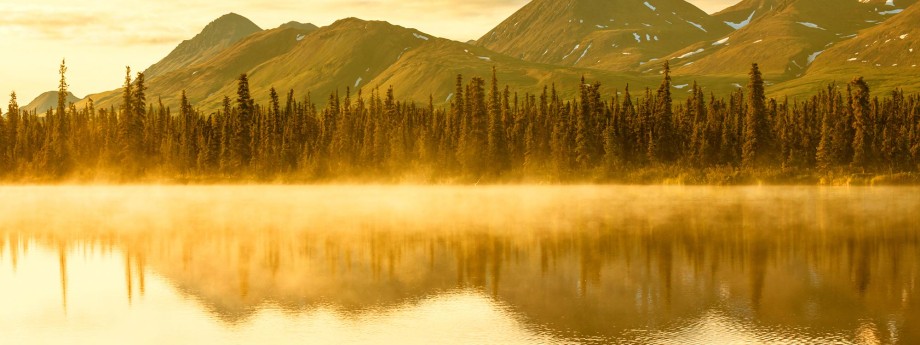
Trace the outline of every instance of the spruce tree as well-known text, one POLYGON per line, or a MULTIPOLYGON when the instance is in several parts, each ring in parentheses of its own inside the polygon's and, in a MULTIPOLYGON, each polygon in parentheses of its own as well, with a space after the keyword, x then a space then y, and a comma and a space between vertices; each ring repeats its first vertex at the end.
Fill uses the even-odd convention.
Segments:
POLYGON ((490 174, 497 174, 507 168, 510 164, 504 124, 502 120, 502 104, 498 89, 498 83, 496 74, 496 70, 493 66, 491 85, 489 96, 488 127, 486 160, 490 174))
POLYGON ((241 74, 238 80, 238 85, 236 105, 236 113, 231 122, 232 123, 230 167, 232 174, 237 174, 249 166, 252 156, 251 146, 252 142, 252 130, 254 106, 254 102, 250 95, 248 78, 246 74, 241 74))
POLYGON ((133 109, 132 114, 131 123, 128 124, 129 128, 129 134, 130 154, 137 165, 138 173, 142 172, 147 162, 147 150, 145 146, 146 142, 144 135, 147 114, 146 89, 144 74, 141 72, 136 75, 132 104, 133 109))
POLYGON ((56 109, 48 112, 46 127, 48 130, 48 134, 46 134, 40 157, 39 167, 43 170, 43 173, 54 178, 59 178, 68 173, 71 167, 72 161, 68 137, 67 124, 67 108, 66 103, 68 92, 68 85, 66 82, 66 73, 67 69, 65 61, 62 61, 59 71, 60 79, 58 90, 58 97, 56 109))
POLYGON ((871 145, 874 140, 872 133, 872 127, 870 109, 870 96, 869 87, 862 77, 857 77, 850 83, 854 91, 853 99, 850 105, 853 116, 854 139, 852 144, 853 152, 853 156, 851 164, 852 168, 864 171, 870 163, 871 145))
POLYGON ((650 159, 654 161, 659 161, 664 163, 668 163, 672 161, 676 152, 676 148, 673 115, 673 103, 671 91, 671 81, 669 61, 665 61, 663 67, 663 80, 657 91, 653 111, 653 127, 650 133, 648 150, 650 159))
POLYGON ((832 115, 827 112, 825 112, 822 117, 820 139, 817 150, 817 155, 816 159, 818 168, 822 171, 828 171, 834 163, 834 158, 832 136, 833 127, 830 118, 832 115))
POLYGON ((14 167, 19 163, 19 156, 16 148, 19 144, 20 140, 18 133, 20 129, 20 112, 17 100, 17 96, 15 92, 11 92, 10 99, 7 110, 7 123, 6 128, 7 132, 6 137, 7 152, 4 153, 14 167))
POLYGON ((766 112, 766 100, 763 79, 757 63, 753 64, 749 74, 750 80, 748 87, 749 91, 748 98, 748 106, 745 113, 743 142, 742 151, 742 165, 746 168, 754 168, 765 162, 765 157, 768 155, 770 130, 766 112))
POLYGON ((132 132, 131 125, 135 124, 133 103, 134 101, 134 86, 131 80, 131 69, 128 65, 126 68, 126 73, 122 93, 122 104, 121 115, 118 119, 118 153, 116 157, 116 162, 118 161, 127 163, 131 159, 133 159, 131 149, 133 148, 132 139, 132 132))

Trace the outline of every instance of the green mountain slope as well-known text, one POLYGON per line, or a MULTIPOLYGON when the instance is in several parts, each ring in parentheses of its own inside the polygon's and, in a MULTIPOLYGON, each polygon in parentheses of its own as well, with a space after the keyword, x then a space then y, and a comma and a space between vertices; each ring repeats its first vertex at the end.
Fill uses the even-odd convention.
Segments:
POLYGON ((848 82, 855 76, 863 76, 876 91, 887 92, 897 88, 916 92, 920 90, 920 54, 920 4, 913 4, 883 23, 860 32, 854 37, 831 47, 817 57, 804 76, 777 86, 777 92, 802 95, 816 91, 824 84, 833 81, 840 83, 848 82))
POLYGON ((200 63, 211 57, 244 38, 254 33, 261 31, 259 27, 248 19, 235 13, 230 13, 219 18, 207 25, 204 30, 193 38, 182 42, 166 57, 148 68, 144 73, 149 79, 172 71, 181 68, 200 63))
MULTIPOLYGON (((240 74, 245 73, 273 58, 289 52, 308 36, 310 32, 286 25, 275 29, 257 32, 245 38, 212 56, 193 65, 180 68, 162 75, 147 78, 148 96, 151 100, 161 97, 165 104, 177 104, 182 91, 186 91, 192 101, 207 99, 212 96, 222 98, 223 94, 218 97, 217 92, 226 85, 233 84, 240 74)), ((122 103, 120 89, 88 96, 96 101, 96 105, 105 107, 122 103)), ((228 93, 228 97, 236 93, 228 93)))
MULTIPOLYGON (((491 51, 486 48, 435 37, 416 30, 377 21, 367 21, 349 18, 311 32, 300 31, 287 26, 253 34, 212 57, 197 64, 179 69, 147 80, 149 101, 162 97, 164 104, 175 106, 183 89, 195 105, 209 111, 219 107, 224 97, 236 98, 236 80, 241 73, 248 73, 251 92, 257 99, 265 99, 273 86, 281 94, 293 89, 299 98, 310 92, 314 101, 323 103, 332 91, 344 93, 346 86, 353 90, 394 86, 398 99, 427 102, 430 95, 438 105, 448 102, 454 90, 456 75, 490 77, 493 66, 497 69, 501 83, 510 85, 516 92, 537 92, 555 83, 562 97, 574 97, 581 77, 600 82, 609 90, 630 85, 634 91, 646 87, 657 87, 661 76, 571 67, 563 67, 526 61, 491 51)), ((119 89, 91 96, 99 107, 118 106, 121 102, 119 89)), ((683 87, 695 78, 675 79, 675 85, 683 87)))
MULTIPOLYGON (((693 45, 668 56, 675 61, 677 75, 718 75, 741 76, 747 73, 752 62, 760 63, 761 71, 770 79, 787 80, 802 76, 814 60, 830 47, 851 38, 858 31, 881 23, 895 15, 900 7, 890 6, 881 0, 787 0, 776 6, 772 11, 753 21, 748 25, 718 40, 693 45)), ((916 0, 901 0, 896 6, 912 3, 916 0)))
POLYGON ((478 43, 486 48, 528 61, 566 66, 588 67, 615 71, 634 70, 645 64, 696 42, 718 38, 731 31, 730 27, 683 0, 534 0, 481 38, 478 43))

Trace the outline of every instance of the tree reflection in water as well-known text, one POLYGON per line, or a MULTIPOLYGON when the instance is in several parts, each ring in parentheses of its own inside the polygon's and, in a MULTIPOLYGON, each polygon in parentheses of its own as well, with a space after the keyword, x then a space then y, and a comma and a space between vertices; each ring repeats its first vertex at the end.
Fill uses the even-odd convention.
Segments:
POLYGON ((446 296, 489 300, 488 308, 503 308, 532 333, 550 338, 527 338, 535 342, 560 341, 633 343, 834 341, 864 343, 910 343, 920 341, 920 309, 913 298, 920 261, 916 215, 920 208, 917 189, 734 188, 683 187, 250 187, 22 187, 5 189, 2 203, 6 213, 0 223, 0 260, 15 271, 32 243, 58 251, 62 309, 77 296, 68 292, 68 266, 80 265, 72 256, 121 253, 123 277, 126 304, 144 297, 148 273, 166 280, 182 298, 201 302, 202 310, 229 327, 248 324, 265 310, 276 308, 293 317, 331 308, 351 320, 417 307, 446 296))

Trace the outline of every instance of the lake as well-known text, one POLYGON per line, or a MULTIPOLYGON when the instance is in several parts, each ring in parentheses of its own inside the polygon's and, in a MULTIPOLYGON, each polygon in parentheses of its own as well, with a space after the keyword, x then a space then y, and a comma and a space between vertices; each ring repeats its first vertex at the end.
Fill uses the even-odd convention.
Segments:
POLYGON ((439 186, 18 186, 0 188, 0 343, 9 344, 767 344, 920 344, 920 302, 916 297, 920 258, 920 188, 517 186, 465 187, 439 186))

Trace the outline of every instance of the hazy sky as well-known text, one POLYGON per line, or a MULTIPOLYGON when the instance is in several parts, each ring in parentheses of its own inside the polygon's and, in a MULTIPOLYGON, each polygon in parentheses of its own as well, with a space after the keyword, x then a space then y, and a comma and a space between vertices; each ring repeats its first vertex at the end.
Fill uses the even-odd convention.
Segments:
MULTIPOLYGON (((17 91, 20 105, 25 105, 41 92, 56 89, 58 66, 62 58, 67 58, 69 89, 79 97, 121 86, 124 75, 124 65, 142 71, 163 57, 184 39, 191 38, 209 22, 228 12, 235 12, 247 17, 264 29, 276 27, 282 23, 293 20, 312 23, 322 26, 344 17, 384 20, 439 36, 463 41, 478 38, 530 0, 212 0, 0 0, 0 91, 0 103, 5 112, 9 91, 17 91)), ((739 0, 687 0, 710 13, 738 2, 739 0)))

